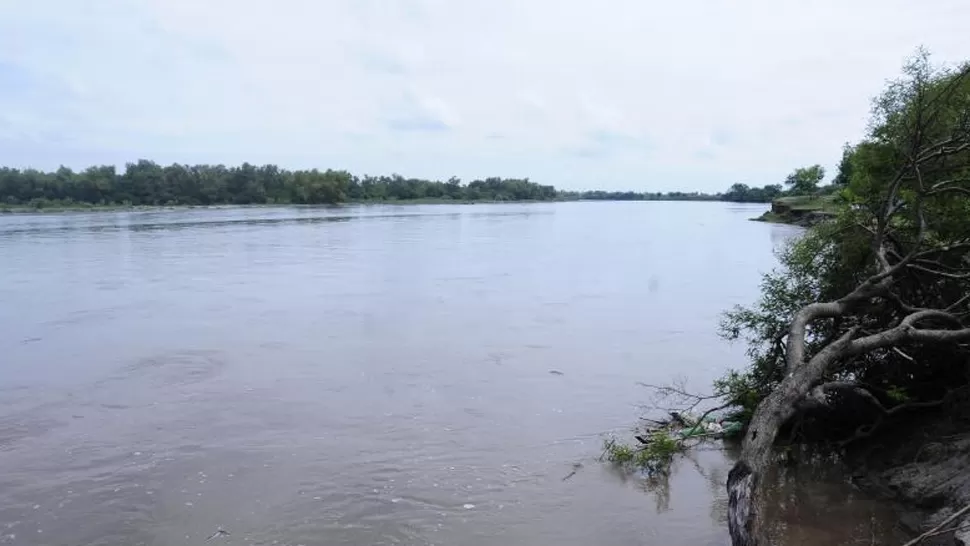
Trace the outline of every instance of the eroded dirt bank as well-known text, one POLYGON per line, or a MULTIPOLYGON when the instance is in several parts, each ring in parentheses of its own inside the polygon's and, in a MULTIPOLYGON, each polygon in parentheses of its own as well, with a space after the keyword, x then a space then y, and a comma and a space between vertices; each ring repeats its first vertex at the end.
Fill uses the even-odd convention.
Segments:
MULTIPOLYGON (((849 453, 848 461, 855 484, 869 493, 889 499, 897 504, 900 516, 900 525, 915 536, 931 530, 970 503, 970 404, 964 403, 958 408, 951 407, 943 410, 909 416, 905 422, 887 423, 878 435, 852 448, 849 453)), ((970 546, 970 513, 956 519, 943 529, 948 530, 920 541, 921 545, 970 546)))

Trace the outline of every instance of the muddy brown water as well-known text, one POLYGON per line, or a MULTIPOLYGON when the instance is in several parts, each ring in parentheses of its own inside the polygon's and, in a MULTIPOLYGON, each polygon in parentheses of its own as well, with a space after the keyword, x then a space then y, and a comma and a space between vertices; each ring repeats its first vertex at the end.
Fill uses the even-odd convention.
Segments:
MULTIPOLYGON (((764 207, 705 203, 561 203, 555 204, 310 208, 247 208, 0 216, 0 544, 533 545, 726 545, 724 482, 731 454, 712 448, 678 461, 669 480, 658 482, 618 473, 597 461, 604 435, 635 423, 647 395, 637 382, 663 383, 680 377, 699 390, 728 367, 744 365, 743 347, 727 345, 715 335, 720 312, 757 296, 759 275, 776 264, 772 251, 796 229, 747 221, 764 207)), ((777 489, 777 533, 786 544, 883 543, 893 537, 894 515, 838 479, 791 479, 777 489)))

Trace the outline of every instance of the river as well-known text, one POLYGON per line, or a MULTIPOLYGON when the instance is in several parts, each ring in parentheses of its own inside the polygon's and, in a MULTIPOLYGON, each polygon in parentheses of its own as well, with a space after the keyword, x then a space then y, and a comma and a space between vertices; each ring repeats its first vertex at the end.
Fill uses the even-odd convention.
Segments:
MULTIPOLYGON (((797 228, 746 221, 765 207, 719 203, 551 203, 547 204, 227 208, 0 216, 0 544, 190 545, 195 544, 336 545, 726 545, 724 483, 731 455, 713 448, 678 461, 668 482, 656 483, 618 473, 597 460, 606 433, 627 434, 650 395, 638 382, 665 383, 679 379, 700 391, 727 368, 744 366, 744 346, 724 343, 716 334, 721 311, 756 299, 761 274, 776 265, 773 250, 797 228)), ((791 507, 781 526, 791 545, 874 539, 891 524, 891 513, 843 485, 823 482, 793 488, 778 504, 791 507)))

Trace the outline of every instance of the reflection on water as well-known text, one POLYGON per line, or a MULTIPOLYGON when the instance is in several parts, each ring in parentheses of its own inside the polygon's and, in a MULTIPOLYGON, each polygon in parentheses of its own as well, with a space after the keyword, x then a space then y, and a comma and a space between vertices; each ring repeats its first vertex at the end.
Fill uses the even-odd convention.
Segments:
MULTIPOLYGON (((280 207, 12 216, 0 220, 0 544, 202 544, 342 544, 616 544, 725 545, 723 484, 731 458, 716 448, 680 460, 668 480, 648 481, 618 474, 597 461, 605 433, 634 422, 644 392, 637 382, 663 383, 675 375, 689 377, 689 387, 703 389, 724 369, 744 363, 743 347, 727 346, 715 336, 720 311, 756 297, 760 273, 773 267, 776 239, 797 230, 747 221, 764 207, 730 207, 720 203, 561 203, 520 205, 303 208, 280 207)), ((834 487, 783 502, 847 499, 844 486, 834 487)), ((809 514, 800 507, 782 530, 794 536, 809 514)))
POLYGON ((849 485, 848 477, 834 458, 816 457, 795 466, 779 468, 777 474, 771 477, 772 485, 765 503, 768 519, 771 523, 771 534, 780 543, 793 546, 807 546, 819 544, 897 544, 906 542, 908 538, 896 523, 898 519, 892 507, 871 498, 849 485))
POLYGON ((483 210, 459 212, 442 208, 438 211, 427 209, 417 210, 417 207, 385 207, 371 206, 298 207, 286 208, 235 208, 213 207, 195 215, 178 214, 181 209, 174 209, 168 212, 144 211, 127 211, 108 214, 76 213, 65 213, 55 216, 34 215, 21 217, 24 221, 12 223, 0 231, 0 237, 24 234, 37 235, 64 232, 91 231, 95 232, 128 230, 137 232, 162 230, 167 231, 202 227, 217 228, 236 225, 265 226, 284 224, 311 224, 331 222, 343 222, 356 219, 376 221, 425 216, 453 217, 466 216, 487 216, 491 217, 516 216, 526 216, 552 213, 547 210, 483 210))

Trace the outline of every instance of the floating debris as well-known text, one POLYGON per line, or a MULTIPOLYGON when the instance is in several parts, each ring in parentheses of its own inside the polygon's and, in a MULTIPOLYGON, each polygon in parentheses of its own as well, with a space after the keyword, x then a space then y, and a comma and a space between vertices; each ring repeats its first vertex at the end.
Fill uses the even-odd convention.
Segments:
POLYGON ((698 418, 686 413, 671 411, 667 420, 642 419, 650 424, 642 427, 641 431, 633 436, 637 443, 632 445, 624 444, 611 437, 604 441, 604 452, 601 458, 621 466, 635 468, 645 471, 649 474, 664 474, 669 470, 669 466, 674 457, 701 442, 739 436, 743 428, 741 423, 728 418, 721 418, 711 415, 724 407, 710 409, 698 418))
POLYGON ((576 475, 579 470, 583 468, 583 464, 581 462, 577 462, 572 465, 572 471, 568 474, 562 478, 562 481, 566 481, 576 475))
POLYGON ((204 539, 208 542, 214 538, 221 536, 230 536, 229 532, 221 528, 219 528, 216 532, 211 535, 206 539, 204 539))

